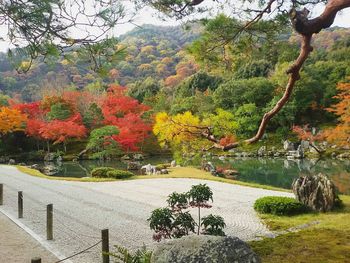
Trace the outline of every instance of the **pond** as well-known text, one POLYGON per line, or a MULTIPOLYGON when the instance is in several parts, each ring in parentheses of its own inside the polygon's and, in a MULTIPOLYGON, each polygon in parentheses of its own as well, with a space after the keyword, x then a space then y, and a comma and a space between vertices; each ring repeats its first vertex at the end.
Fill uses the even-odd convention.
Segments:
POLYGON ((217 167, 221 167, 227 169, 236 169, 239 173, 237 180, 273 186, 288 189, 290 189, 292 183, 295 178, 301 175, 324 173, 328 175, 333 181, 341 193, 350 194, 350 160, 321 159, 315 160, 306 159, 298 160, 277 159, 249 158, 242 159, 232 158, 228 158, 221 160, 216 158, 211 160, 217 167))
MULTIPOLYGON (((310 174, 324 173, 330 176, 338 188, 341 193, 350 194, 350 160, 321 159, 317 160, 311 160, 307 159, 299 160, 273 159, 247 158, 242 159, 234 158, 226 158, 222 160, 213 157, 209 160, 214 163, 217 167, 228 169, 236 169, 239 173, 237 180, 241 181, 261 184, 290 189, 292 183, 295 178, 301 175, 310 174)), ((118 160, 106 161, 105 162, 90 160, 85 160, 77 162, 63 162, 59 173, 54 176, 71 177, 84 177, 89 176, 92 169, 99 166, 107 166, 114 167, 118 169, 126 169, 126 163, 118 160)), ((159 156, 148 158, 140 162, 144 165, 149 163, 154 165, 162 163, 168 163, 172 160, 172 156, 159 156)), ((188 160, 185 165, 200 166, 200 161, 192 161, 188 160)))

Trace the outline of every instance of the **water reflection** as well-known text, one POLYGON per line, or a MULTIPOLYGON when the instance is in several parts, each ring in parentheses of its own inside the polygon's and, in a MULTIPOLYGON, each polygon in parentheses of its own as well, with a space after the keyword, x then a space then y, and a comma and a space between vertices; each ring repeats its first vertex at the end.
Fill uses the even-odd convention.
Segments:
POLYGON ((301 175, 310 174, 324 173, 331 177, 338 188, 342 193, 350 194, 350 160, 317 159, 306 159, 296 160, 252 158, 236 159, 238 158, 220 160, 216 158, 211 160, 217 167, 228 169, 236 169, 239 173, 238 180, 248 182, 252 182, 290 189, 292 183, 295 178, 301 175))
MULTIPOLYGON (((316 174, 321 172, 326 174, 331 177, 334 182, 341 193, 350 194, 350 160, 318 159, 289 160, 283 159, 251 158, 220 158, 210 157, 205 160, 210 161, 215 164, 218 168, 233 169, 239 172, 237 180, 268 185, 290 189, 293 181, 296 177, 305 174, 316 174)), ((110 166, 119 169, 126 169, 127 164, 118 160, 113 160, 104 162, 88 160, 77 162, 63 162, 60 171, 56 176, 83 177, 89 176, 92 169, 99 166, 110 166)), ((155 165, 161 163, 168 163, 172 160, 172 156, 161 156, 146 159, 141 162, 143 164, 150 164, 155 165)), ((187 160, 185 164, 188 165, 201 166, 202 159, 187 160)))

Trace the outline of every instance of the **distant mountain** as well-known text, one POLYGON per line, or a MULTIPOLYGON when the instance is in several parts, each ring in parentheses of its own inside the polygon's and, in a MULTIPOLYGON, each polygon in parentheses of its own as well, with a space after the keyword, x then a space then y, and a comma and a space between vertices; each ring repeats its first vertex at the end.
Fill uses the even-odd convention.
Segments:
MULTIPOLYGON (((102 78, 97 74, 89 69, 88 65, 80 64, 66 65, 63 59, 57 62, 49 64, 39 60, 27 74, 18 74, 14 69, 4 53, 0 53, 0 92, 13 96, 19 94, 24 100, 36 100, 49 90, 57 90, 64 86, 74 86, 78 88, 82 88, 88 85, 93 89, 101 83, 108 83, 116 81, 122 85, 126 85, 136 87, 143 81, 150 77, 155 81, 164 83, 169 86, 173 86, 184 78, 196 72, 197 68, 193 60, 184 50, 187 46, 200 36, 202 29, 201 25, 197 24, 189 24, 185 26, 164 26, 145 25, 138 27, 119 37, 120 45, 126 48, 127 54, 124 60, 119 61, 113 66, 109 76, 102 78)), ((317 48, 328 49, 332 48, 337 41, 341 40, 350 42, 350 28, 343 28, 335 27, 321 32, 315 36, 314 45, 317 48)), ((288 40, 292 43, 297 43, 301 40, 294 34, 291 35, 285 34, 280 36, 282 40, 288 40)))
MULTIPOLYGON (((201 27, 197 24, 190 24, 185 27, 179 26, 169 27, 146 25, 136 28, 125 34, 119 37, 120 45, 126 48, 127 52, 126 58, 113 66, 112 77, 101 79, 107 83, 117 80, 122 85, 127 85, 146 78, 151 77, 159 81, 176 74, 176 68, 180 62, 188 60, 186 53, 181 51, 200 35, 201 27)), ((19 74, 14 70, 5 53, 0 53, 0 92, 11 95, 19 94, 26 100, 35 100, 37 96, 42 94, 43 90, 49 88, 53 85, 59 88, 59 86, 72 84, 80 88, 101 80, 99 76, 94 72, 88 69, 88 65, 68 65, 64 63, 63 59, 57 63, 46 64, 41 61, 37 62, 29 72, 25 74, 19 74)))

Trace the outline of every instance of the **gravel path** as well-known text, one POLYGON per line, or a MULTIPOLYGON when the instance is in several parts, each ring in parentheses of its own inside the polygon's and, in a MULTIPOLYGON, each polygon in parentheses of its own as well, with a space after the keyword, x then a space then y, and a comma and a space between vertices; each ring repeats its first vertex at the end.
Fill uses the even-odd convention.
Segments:
POLYGON ((54 262, 58 260, 54 255, 49 252, 44 248, 35 240, 28 234, 20 228, 8 218, 0 212, 0 256, 1 262, 22 263, 27 262, 31 262, 31 259, 38 257, 42 258, 42 262, 54 262))
MULTIPOLYGON (((281 192, 195 179, 153 179, 94 183, 61 181, 49 180, 24 174, 13 167, 1 165, 0 170, 0 183, 4 183, 4 204, 1 208, 13 216, 17 216, 17 191, 23 191, 24 197, 24 218, 20 221, 44 239, 46 234, 45 225, 46 215, 45 208, 48 203, 54 203, 54 240, 49 242, 52 247, 64 255, 68 256, 94 244, 100 240, 100 229, 109 228, 111 244, 120 244, 132 249, 140 247, 144 244, 149 248, 155 245, 146 220, 153 209, 164 206, 166 198, 173 191, 183 192, 189 190, 192 184, 205 183, 210 186, 214 194, 214 203, 212 209, 203 211, 203 215, 211 213, 223 216, 227 225, 225 233, 236 236, 244 240, 250 240, 269 233, 266 227, 261 223, 253 209, 253 203, 257 198, 268 195, 290 196, 292 194, 281 192)), ((101 246, 98 245, 89 252, 73 258, 72 262, 99 262, 101 246)))

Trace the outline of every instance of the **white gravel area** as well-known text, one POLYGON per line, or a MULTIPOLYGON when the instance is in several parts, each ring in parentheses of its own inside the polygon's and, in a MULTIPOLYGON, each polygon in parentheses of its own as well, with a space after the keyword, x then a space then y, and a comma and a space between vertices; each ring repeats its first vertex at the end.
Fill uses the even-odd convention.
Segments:
MULTIPOLYGON (((47 204, 52 203, 54 207, 54 240, 49 242, 52 247, 64 255, 68 256, 100 241, 100 230, 108 227, 110 235, 110 245, 117 244, 133 249, 140 247, 144 244, 148 247, 152 247, 156 244, 152 240, 152 233, 146 221, 153 209, 164 206, 168 195, 173 191, 182 192, 189 190, 192 185, 202 183, 209 185, 213 191, 214 197, 213 207, 209 209, 203 209, 203 215, 210 213, 221 215, 225 220, 227 226, 225 230, 226 234, 236 236, 244 240, 251 240, 257 237, 269 234, 268 230, 261 222, 253 209, 253 203, 258 198, 269 195, 292 196, 288 193, 261 189, 210 181, 193 179, 152 179, 111 182, 76 182, 49 180, 28 175, 19 171, 15 167, 0 165, 0 183, 4 183, 4 205, 0 208, 13 215, 17 215, 17 191, 23 191, 24 199, 24 218, 20 221, 36 233, 44 238, 46 234, 46 214, 45 209, 47 204)), ((101 248, 99 244, 87 253, 72 258, 73 262, 86 263, 99 262, 101 248)), ((197 217, 196 210, 192 214, 197 217)))

